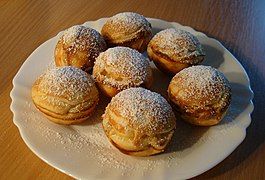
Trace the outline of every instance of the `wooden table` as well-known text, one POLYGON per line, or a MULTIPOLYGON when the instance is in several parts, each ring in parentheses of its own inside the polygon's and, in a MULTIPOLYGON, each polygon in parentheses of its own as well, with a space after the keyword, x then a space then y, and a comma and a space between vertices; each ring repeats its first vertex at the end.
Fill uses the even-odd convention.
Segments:
POLYGON ((56 35, 57 32, 76 24, 80 24, 88 20, 95 20, 101 17, 107 17, 123 11, 132 11, 140 13, 148 17, 160 18, 169 21, 174 21, 191 27, 219 40, 235 55, 245 68, 250 78, 255 95, 254 103, 255 109, 252 115, 253 120, 250 126, 247 130, 247 137, 239 147, 228 157, 222 162, 207 172, 197 177, 199 179, 211 178, 220 179, 265 179, 265 122, 264 118, 265 114, 264 97, 265 85, 265 1, 260 0, 228 1, 223 0, 217 1, 196 1, 173 1, 169 0, 161 1, 105 1, 101 0, 91 1, 79 1, 75 2, 62 0, 60 1, 22 1, 8 1, 2 0, 0 3, 0 70, 1 77, 0 84, 0 106, 1 112, 0 135, 0 179, 30 179, 41 178, 48 179, 52 178, 57 179, 71 179, 68 176, 61 173, 45 163, 30 151, 21 138, 18 130, 12 121, 12 114, 9 108, 11 101, 9 94, 12 88, 12 80, 17 71, 25 60, 31 53, 36 48, 43 42, 56 35))

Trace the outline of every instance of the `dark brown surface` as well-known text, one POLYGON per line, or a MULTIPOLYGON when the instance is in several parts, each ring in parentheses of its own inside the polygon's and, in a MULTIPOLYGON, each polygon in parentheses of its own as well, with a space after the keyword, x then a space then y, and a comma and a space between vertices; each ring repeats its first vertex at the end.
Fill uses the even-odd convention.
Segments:
POLYGON ((218 179, 265 179, 265 123, 264 119, 265 111, 264 100, 265 84, 264 80, 265 74, 265 1, 261 0, 227 1, 196 1, 173 1, 169 0, 161 1, 114 1, 106 1, 100 0, 87 2, 83 1, 74 2, 70 1, 4 1, 0 1, 0 56, 0 76, 0 107, 1 111, 0 136, 0 179, 12 179, 16 178, 28 179, 39 178, 48 179, 52 178, 61 179, 68 179, 70 178, 46 164, 38 158, 29 150, 20 137, 18 130, 12 122, 12 114, 9 107, 11 101, 9 94, 12 88, 12 79, 24 61, 31 53, 36 48, 42 43, 53 36, 58 32, 73 25, 82 23, 88 20, 95 20, 101 17, 107 17, 122 11, 133 11, 138 12, 148 17, 160 18, 169 21, 174 21, 191 27, 221 41, 244 66, 250 78, 255 95, 254 103, 255 109, 252 115, 252 122, 250 126, 247 130, 247 137, 243 142, 229 157, 212 169, 205 173, 197 177, 197 179, 213 178, 218 179))

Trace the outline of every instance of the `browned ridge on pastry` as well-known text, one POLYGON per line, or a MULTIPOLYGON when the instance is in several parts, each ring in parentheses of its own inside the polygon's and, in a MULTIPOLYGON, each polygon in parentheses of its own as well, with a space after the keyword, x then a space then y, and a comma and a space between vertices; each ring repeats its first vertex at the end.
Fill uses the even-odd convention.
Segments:
POLYGON ((37 108, 41 111, 52 121, 61 124, 73 124, 81 122, 87 119, 88 117, 93 111, 95 107, 98 102, 98 92, 91 76, 86 73, 80 69, 74 67, 66 66, 65 67, 55 68, 47 71, 37 79, 33 85, 32 90, 32 97, 33 101, 37 108))
POLYGON ((153 37, 148 45, 148 54, 149 58, 153 60, 158 67, 162 70, 174 74, 185 68, 199 63, 203 60, 205 55, 202 47, 199 41, 195 36, 188 32, 180 29, 170 28, 171 29, 166 29, 158 33, 153 37))
POLYGON ((137 156, 147 156, 163 152, 165 148, 172 136, 176 125, 174 113, 173 113, 172 109, 166 100, 159 94, 143 88, 129 88, 117 94, 108 105, 103 116, 103 126, 107 136, 114 145, 124 153, 137 156))
POLYGON ((95 65, 93 71, 93 75, 98 85, 107 95, 112 96, 116 94, 120 91, 132 87, 136 87, 143 86, 149 88, 152 82, 152 72, 150 64, 148 59, 143 56, 142 54, 135 50, 127 47, 113 47, 115 48, 110 48, 106 51, 100 54, 96 60, 95 65))
POLYGON ((93 67, 95 59, 99 54, 101 52, 105 51, 107 47, 105 42, 103 38, 100 33, 93 29, 85 26, 80 25, 76 25, 64 31, 58 42, 56 46, 55 53, 55 60, 56 66, 67 66, 71 65, 82 69, 82 70, 89 71, 93 67))
POLYGON ((223 117, 230 103, 231 97, 231 91, 228 80, 225 77, 221 72, 209 66, 193 66, 185 69, 176 74, 171 81, 168 89, 169 97, 172 102, 175 106, 181 115, 183 119, 193 124, 200 125, 204 126, 217 124, 223 117))
POLYGON ((131 12, 124 12, 115 15, 109 18, 103 26, 101 32, 101 33, 105 39, 109 47, 118 46, 123 46, 130 47, 137 50, 141 52, 145 50, 146 50, 147 45, 150 40, 152 36, 152 31, 151 24, 147 21, 145 17, 139 14, 131 12))

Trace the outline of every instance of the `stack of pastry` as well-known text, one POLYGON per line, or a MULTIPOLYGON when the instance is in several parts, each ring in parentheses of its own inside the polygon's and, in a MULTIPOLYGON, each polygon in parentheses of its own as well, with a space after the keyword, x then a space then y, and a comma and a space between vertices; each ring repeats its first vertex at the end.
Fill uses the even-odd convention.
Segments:
POLYGON ((64 31, 57 44, 54 53, 56 66, 74 66, 80 68, 85 71, 88 72, 93 68, 95 59, 99 54, 101 52, 105 51, 107 47, 105 42, 103 38, 100 33, 93 29, 85 26, 80 25, 76 25, 64 31))
POLYGON ((183 69, 193 65, 195 65, 203 61, 205 55, 201 45, 197 38, 189 32, 179 29, 171 28, 170 29, 166 29, 156 34, 152 39, 148 45, 148 49, 147 50, 149 58, 153 60, 157 67, 164 72, 168 74, 172 74, 174 75, 183 69))
POLYGON ((229 82, 222 73, 212 67, 199 65, 201 66, 193 66, 185 69, 181 71, 173 77, 168 88, 168 92, 169 98, 173 105, 176 110, 183 119, 192 124, 202 126, 207 126, 214 125, 220 122, 224 115, 230 103, 231 97, 231 90, 229 86, 229 82))
POLYGON ((65 66, 48 70, 36 80, 32 87, 32 98, 35 105, 48 119, 56 123, 63 124, 77 124, 87 119, 91 114, 95 108, 97 104, 99 99, 98 95, 98 91, 96 87, 93 79, 91 76, 80 69, 73 67, 69 66, 65 66))
POLYGON ((151 24, 147 21, 145 17, 139 14, 130 12, 124 12, 126 13, 121 13, 117 14, 114 16, 109 18, 103 26, 101 32, 101 33, 105 39, 109 47, 118 46, 124 46, 132 48, 137 50, 141 52, 145 51, 148 44, 152 36, 152 31, 151 24))
POLYGON ((106 51, 100 54, 96 60, 93 71, 93 75, 96 81, 99 88, 107 95, 111 97, 115 96, 119 92, 125 89, 132 87, 140 87, 138 86, 149 88, 151 85, 153 79, 152 74, 152 70, 148 59, 145 58, 142 54, 135 50, 130 48, 124 47, 113 47, 115 48, 110 48, 106 51))
POLYGON ((176 127, 176 119, 171 106, 173 107, 177 116, 194 125, 205 126, 215 125, 220 122, 230 104, 231 92, 228 81, 222 73, 212 67, 199 65, 204 59, 205 54, 202 46, 196 36, 184 30, 172 28, 163 30, 152 37, 152 26, 145 17, 137 13, 125 12, 113 16, 106 21, 101 30, 101 34, 92 28, 80 25, 74 26, 64 31, 57 44, 54 52, 56 68, 48 70, 36 80, 32 87, 32 98, 35 105, 47 118, 56 123, 63 124, 76 124, 88 119, 95 109, 99 99, 97 87, 106 95, 112 98, 105 110, 102 123, 105 132, 111 143, 123 153, 136 156, 147 156, 163 152, 170 141, 176 127), (140 53, 146 51, 148 56, 160 70, 169 75, 174 75, 168 87, 168 97, 170 104, 159 94, 148 90, 154 81, 149 59, 140 53), (88 74, 92 72, 92 76, 88 74))
POLYGON ((113 145, 119 149, 120 151, 130 155, 141 156, 147 156, 163 152, 166 146, 169 142, 173 134, 176 125, 174 113, 166 100, 160 95, 143 88, 129 88, 117 94, 111 101, 107 107, 104 115, 103 116, 103 127, 107 136, 113 145))

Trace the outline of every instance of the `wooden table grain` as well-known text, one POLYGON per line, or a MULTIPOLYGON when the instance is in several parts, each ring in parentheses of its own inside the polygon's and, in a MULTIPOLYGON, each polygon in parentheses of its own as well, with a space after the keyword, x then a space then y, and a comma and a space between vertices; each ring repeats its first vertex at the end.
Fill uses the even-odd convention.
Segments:
POLYGON ((221 41, 243 65, 249 75, 255 95, 254 102, 255 107, 252 117, 252 124, 248 127, 246 139, 243 142, 233 153, 217 166, 194 179, 265 179, 265 105, 264 107, 265 79, 265 1, 261 0, 246 0, 242 1, 232 0, 222 0, 218 1, 202 0, 196 0, 192 1, 188 0, 174 1, 169 0, 139 1, 105 1, 101 0, 91 1, 76 1, 60 0, 56 1, 50 0, 29 1, 23 0, 18 1, 14 0, 10 1, 2 0, 0 4, 0 96, 1 121, 0 126, 0 179, 33 179, 37 178, 46 179, 71 179, 70 177, 58 171, 45 163, 30 151, 21 138, 18 130, 12 121, 12 114, 9 108, 11 101, 9 95, 12 88, 12 79, 24 61, 32 52, 36 48, 45 41, 54 36, 60 31, 75 24, 80 24, 86 21, 111 16, 119 12, 128 11, 132 11, 140 13, 147 17, 151 17, 178 22, 184 25, 190 26, 204 33, 221 41))

